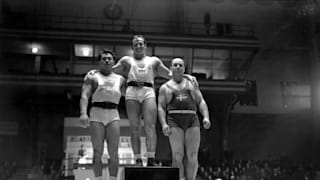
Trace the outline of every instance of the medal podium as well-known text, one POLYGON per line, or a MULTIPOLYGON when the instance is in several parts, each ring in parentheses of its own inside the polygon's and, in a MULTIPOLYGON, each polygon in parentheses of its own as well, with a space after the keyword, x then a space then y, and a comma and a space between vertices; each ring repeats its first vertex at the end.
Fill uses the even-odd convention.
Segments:
MULTIPOLYGON (((65 120, 64 136, 66 153, 64 164, 65 168, 64 170, 65 177, 74 177, 74 180, 95 180, 95 179, 92 167, 93 159, 93 150, 91 140, 88 129, 79 128, 79 117, 66 117, 65 120), (83 147, 85 154, 81 157, 79 157, 79 148, 83 147)), ((139 167, 134 165, 135 162, 131 144, 131 137, 127 134, 122 134, 120 138, 118 154, 119 154, 119 167, 117 180, 133 180, 137 179, 152 180, 179 180, 179 172, 178 168, 174 168, 167 166, 139 167)), ((104 145, 104 151, 102 159, 103 163, 103 170, 102 174, 103 180, 109 180, 108 160, 110 157, 107 151, 107 142, 104 145)), ((147 162, 146 153, 147 155, 146 146, 146 139, 143 135, 140 139, 141 143, 141 150, 143 165, 146 166, 147 162)), ((129 132, 129 124, 128 120, 121 120, 121 132, 129 132)), ((164 147, 168 147, 168 143, 167 145, 164 147)))
MULTIPOLYGON (((123 166, 119 168, 117 180, 134 180, 138 179, 151 180, 179 180, 179 172, 178 168, 166 167, 162 167, 158 166, 154 167, 143 167, 127 166, 123 166)), ((75 169, 74 172, 75 180, 95 180, 94 176, 93 171, 92 169, 75 169)), ((102 176, 104 180, 109 180, 109 173, 107 167, 103 168, 103 172, 102 176)))
POLYGON ((124 170, 124 180, 133 180, 137 179, 154 180, 179 180, 179 170, 178 168, 166 167, 125 167, 124 170))

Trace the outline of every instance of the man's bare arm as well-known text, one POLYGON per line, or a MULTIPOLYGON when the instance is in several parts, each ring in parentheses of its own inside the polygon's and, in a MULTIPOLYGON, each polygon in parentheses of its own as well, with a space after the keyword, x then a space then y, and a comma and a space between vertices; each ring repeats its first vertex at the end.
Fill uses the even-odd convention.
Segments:
POLYGON ((207 120, 211 119, 209 117, 209 112, 207 104, 203 97, 203 96, 199 88, 197 80, 194 77, 192 84, 193 82, 195 95, 196 102, 198 105, 200 113, 202 114, 204 119, 209 119, 207 120))
POLYGON ((166 98, 166 90, 164 86, 162 85, 159 90, 158 101, 158 115, 160 122, 162 126, 166 124, 167 124, 166 119, 166 105, 167 107, 166 98))
POLYGON ((119 74, 125 77, 127 77, 127 71, 129 67, 130 66, 128 61, 130 57, 129 56, 125 56, 121 58, 112 68, 114 73, 115 73, 119 74))
POLYGON ((169 95, 167 90, 164 84, 160 88, 159 92, 158 101, 158 114, 160 122, 162 126, 162 131, 165 136, 170 136, 171 132, 171 130, 168 124, 167 125, 166 116, 167 101, 172 97, 168 98, 169 95))
POLYGON ((87 111, 90 95, 91 97, 92 87, 91 83, 85 82, 82 86, 81 96, 80 101, 80 112, 81 116, 83 115, 87 115, 87 111))
POLYGON ((158 76, 162 77, 166 79, 170 79, 171 78, 170 71, 158 57, 154 57, 156 61, 157 64, 156 69, 158 76))
POLYGON ((124 96, 125 96, 126 90, 126 86, 127 88, 126 83, 126 79, 123 77, 122 76, 120 80, 121 82, 120 81, 121 87, 120 86, 121 95, 124 96))

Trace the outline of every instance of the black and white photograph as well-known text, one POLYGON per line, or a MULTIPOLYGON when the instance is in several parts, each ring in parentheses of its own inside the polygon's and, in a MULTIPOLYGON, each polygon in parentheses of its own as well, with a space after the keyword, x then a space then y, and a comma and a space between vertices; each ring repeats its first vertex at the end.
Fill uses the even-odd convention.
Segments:
POLYGON ((153 180, 320 180, 320 0, 0 0, 0 180, 134 180, 138 179, 153 180))

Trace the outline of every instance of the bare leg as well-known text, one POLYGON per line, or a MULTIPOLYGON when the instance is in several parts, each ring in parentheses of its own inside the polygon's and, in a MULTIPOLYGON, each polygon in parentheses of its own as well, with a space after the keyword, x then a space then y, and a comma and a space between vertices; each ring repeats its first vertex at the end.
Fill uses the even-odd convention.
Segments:
POLYGON ((112 177, 117 177, 118 171, 119 161, 118 154, 118 150, 120 131, 120 127, 119 122, 120 121, 116 120, 114 121, 113 121, 106 126, 106 137, 108 145, 108 150, 110 157, 109 170, 111 178, 112 177))
POLYGON ((104 147, 105 128, 104 124, 99 122, 90 122, 90 130, 91 138, 93 149, 93 170, 96 178, 97 177, 102 177, 102 170, 103 166, 101 158, 102 158, 104 147))
POLYGON ((132 147, 135 157, 140 156, 141 156, 141 152, 140 147, 141 147, 140 136, 141 129, 140 120, 140 110, 141 112, 140 104, 138 101, 134 100, 126 100, 126 109, 130 125, 131 133, 131 139, 132 147))
POLYGON ((192 128, 188 128, 185 133, 185 140, 187 159, 186 169, 187 173, 187 179, 190 180, 196 180, 196 178, 198 167, 198 154, 200 143, 200 128, 198 127, 190 127, 192 128))
POLYGON ((175 167, 179 168, 179 173, 180 179, 183 178, 184 178, 184 168, 183 164, 184 150, 184 132, 182 129, 174 127, 171 128, 171 133, 169 137, 169 140, 172 152, 172 166, 175 167))
POLYGON ((154 156, 156 149, 157 138, 156 135, 155 126, 157 118, 157 107, 155 98, 149 98, 145 100, 144 101, 142 105, 142 111, 144 123, 144 126, 146 134, 146 143, 148 155, 148 157, 154 158, 154 156))

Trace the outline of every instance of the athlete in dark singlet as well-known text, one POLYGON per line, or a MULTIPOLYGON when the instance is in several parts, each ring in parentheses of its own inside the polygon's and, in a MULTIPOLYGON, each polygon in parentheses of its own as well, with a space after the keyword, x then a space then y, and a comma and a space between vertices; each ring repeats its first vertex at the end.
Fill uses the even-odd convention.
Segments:
POLYGON ((158 99, 158 114, 164 135, 169 136, 169 139, 172 152, 172 165, 179 168, 180 176, 180 180, 185 179, 184 174, 186 174, 188 180, 195 180, 198 167, 198 152, 200 144, 200 125, 198 117, 196 113, 198 108, 203 117, 203 125, 205 129, 210 128, 209 114, 207 105, 198 86, 196 79, 192 76, 184 74, 185 70, 184 61, 179 58, 173 59, 171 64, 172 78, 160 87, 158 99), (184 152, 186 152, 186 157, 187 161, 185 165, 183 164, 184 152), (186 168, 187 173, 184 173, 184 165, 186 168))
POLYGON ((167 122, 170 127, 175 127, 180 128, 185 131, 186 131, 188 128, 198 126, 196 127, 200 127, 198 118, 196 114, 197 106, 192 93, 193 90, 191 86, 190 88, 190 83, 186 83, 186 87, 184 89, 178 90, 176 89, 172 86, 167 83, 166 86, 171 91, 172 97, 170 102, 168 103, 167 108, 167 122))

